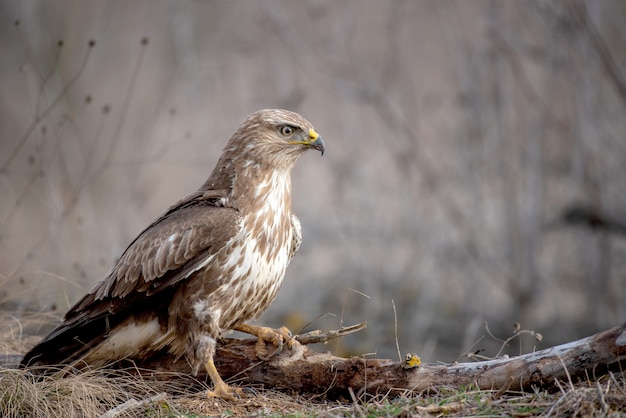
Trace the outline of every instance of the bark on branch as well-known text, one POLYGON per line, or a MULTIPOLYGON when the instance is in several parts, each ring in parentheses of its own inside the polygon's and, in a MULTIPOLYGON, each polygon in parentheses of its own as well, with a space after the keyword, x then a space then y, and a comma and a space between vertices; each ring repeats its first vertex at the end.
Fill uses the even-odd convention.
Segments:
MULTIPOLYGON (((425 364, 409 369, 406 364, 389 360, 354 357, 341 359, 326 352, 316 352, 303 345, 292 351, 286 350, 267 361, 260 361, 255 354, 255 340, 226 339, 218 348, 215 358, 217 367, 223 377, 244 385, 262 385, 269 388, 307 393, 326 393, 329 397, 344 396, 351 390, 358 396, 365 392, 372 394, 408 390, 416 392, 428 391, 439 386, 451 386, 456 387, 474 385, 478 388, 505 391, 529 390, 533 387, 552 389, 557 379, 561 381, 599 378, 610 370, 626 371, 626 323, 583 339, 521 356, 469 363, 441 364, 425 364)), ((189 366, 184 360, 173 363, 169 357, 164 355, 142 362, 136 362, 136 370, 145 378, 170 376, 174 379, 191 372, 189 366)), ((341 336, 345 331, 331 332, 331 336, 341 336)), ((325 340, 324 334, 315 338, 325 340)), ((202 375, 197 378, 202 380, 207 378, 202 375)), ((312 337, 310 332, 304 339, 312 337)))

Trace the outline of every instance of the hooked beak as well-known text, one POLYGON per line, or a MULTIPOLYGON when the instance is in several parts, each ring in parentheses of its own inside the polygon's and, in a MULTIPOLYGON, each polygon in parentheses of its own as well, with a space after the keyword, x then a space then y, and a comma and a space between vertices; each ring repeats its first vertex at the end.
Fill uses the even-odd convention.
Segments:
POLYGON ((325 145, 320 135, 312 129, 309 132, 309 136, 308 141, 304 141, 303 143, 308 146, 321 152, 322 157, 325 151, 325 145))

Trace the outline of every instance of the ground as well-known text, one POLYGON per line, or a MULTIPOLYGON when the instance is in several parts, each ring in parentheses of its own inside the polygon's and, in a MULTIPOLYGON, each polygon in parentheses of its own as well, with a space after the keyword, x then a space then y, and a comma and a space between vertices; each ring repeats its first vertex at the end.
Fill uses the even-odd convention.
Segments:
POLYGON ((97 372, 63 378, 51 378, 37 382, 23 371, 12 370, 3 373, 0 379, 0 412, 2 416, 40 416, 50 417, 95 416, 115 417, 136 416, 164 417, 241 416, 326 416, 330 417, 375 416, 401 417, 410 416, 539 416, 626 416, 626 379, 622 376, 610 375, 597 382, 584 382, 574 385, 564 381, 560 391, 553 393, 498 393, 494 391, 451 388, 438 388, 428 394, 405 393, 398 396, 384 395, 369 398, 330 400, 314 396, 294 395, 258 388, 254 394, 235 402, 207 398, 200 392, 189 393, 180 385, 170 382, 166 384, 141 381, 122 375, 104 378, 97 372))
MULTIPOLYGON (((319 395, 280 392, 261 387, 253 387, 247 396, 235 402, 206 397, 202 389, 207 387, 204 382, 190 382, 190 377, 143 379, 131 371, 103 372, 99 370, 92 370, 80 374, 39 378, 24 370, 6 369, 0 375, 0 416, 7 417, 29 416, 38 417, 83 417, 87 416, 122 417, 148 416, 152 417, 255 416, 333 417, 372 416, 404 417, 409 416, 504 416, 508 417, 547 416, 626 416, 626 377, 624 373, 607 375, 596 381, 560 382, 558 390, 552 393, 541 391, 500 393, 494 390, 479 390, 472 388, 437 387, 426 393, 401 392, 374 396, 364 395, 358 398, 352 393, 343 399, 328 399, 323 394, 319 395)), ((16 339, 13 334, 3 334, 0 346, 3 352, 21 352, 31 339, 16 339)))

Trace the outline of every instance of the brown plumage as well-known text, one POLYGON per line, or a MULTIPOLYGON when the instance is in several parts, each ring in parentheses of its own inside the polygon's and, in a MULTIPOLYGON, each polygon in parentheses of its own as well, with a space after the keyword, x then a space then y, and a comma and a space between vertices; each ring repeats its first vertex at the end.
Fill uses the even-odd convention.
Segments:
POLYGON ((222 381, 213 364, 216 339, 226 330, 236 329, 256 335, 259 340, 257 347, 260 356, 266 355, 265 340, 279 345, 289 337, 286 331, 248 325, 244 322, 261 314, 274 299, 283 279, 286 267, 300 245, 301 233, 299 221, 291 211, 291 170, 302 153, 311 148, 324 152, 324 143, 309 122, 296 113, 283 110, 262 110, 249 116, 231 137, 211 175, 198 191, 178 202, 142 232, 127 248, 109 274, 67 312, 62 323, 26 354, 22 362, 24 366, 63 364, 100 366, 122 358, 145 358, 160 350, 168 350, 174 358, 186 357, 196 373, 203 365, 212 379, 218 396, 231 397, 239 393, 222 381))

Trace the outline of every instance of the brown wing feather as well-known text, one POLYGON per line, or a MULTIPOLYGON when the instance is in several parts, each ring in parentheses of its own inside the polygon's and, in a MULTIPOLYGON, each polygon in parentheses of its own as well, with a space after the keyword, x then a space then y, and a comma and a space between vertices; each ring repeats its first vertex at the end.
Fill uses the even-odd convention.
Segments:
MULTIPOLYGON (((145 292, 154 293, 154 289, 165 287, 164 279, 170 285, 183 278, 179 275, 165 274, 175 272, 187 263, 201 255, 208 256, 216 252, 237 233, 240 227, 240 217, 236 210, 222 207, 220 190, 208 192, 197 192, 176 203, 164 214, 140 233, 127 248, 106 278, 98 283, 66 313, 66 320, 79 312, 87 310, 93 304, 112 297, 123 298, 133 292, 145 292)), ((190 270, 186 267, 183 272, 190 270)))
POLYGON ((167 301, 171 299, 176 284, 188 278, 197 266, 216 253, 232 238, 238 233, 241 226, 241 217, 235 209, 222 207, 221 198, 216 191, 198 192, 180 201, 141 233, 127 248, 110 273, 68 311, 62 323, 49 334, 24 357, 23 364, 47 364, 71 361, 84 353, 104 339, 109 327, 121 322, 136 310, 148 306, 158 312, 159 308, 167 310, 167 301))

